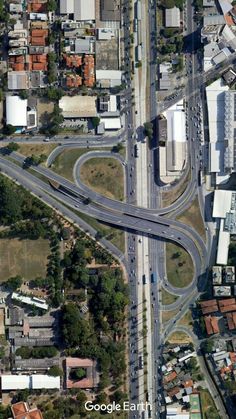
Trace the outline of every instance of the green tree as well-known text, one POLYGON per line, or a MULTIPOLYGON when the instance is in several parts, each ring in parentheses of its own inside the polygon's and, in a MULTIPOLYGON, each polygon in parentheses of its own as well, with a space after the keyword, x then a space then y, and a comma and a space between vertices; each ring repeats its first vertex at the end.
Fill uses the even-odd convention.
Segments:
POLYGON ((144 123, 144 125, 145 135, 150 139, 152 138, 153 134, 153 124, 151 122, 148 122, 144 123))
POLYGON ((7 146, 7 148, 6 146, 7 150, 11 152, 16 151, 19 149, 19 145, 18 144, 14 142, 10 142, 7 146))
POLYGON ((8 125, 5 125, 3 129, 3 133, 8 136, 14 134, 16 130, 16 127, 15 127, 10 124, 6 124, 8 125))
POLYGON ((92 117, 91 120, 92 123, 94 128, 95 128, 99 125, 100 121, 100 118, 98 117, 92 117))
POLYGON ((22 201, 22 197, 19 193, 16 200, 16 195, 15 191, 13 187, 11 187, 12 183, 2 178, 1 180, 0 178, 0 219, 3 224, 6 225, 12 224, 16 222, 22 218, 22 213, 21 209, 22 201))
POLYGON ((120 142, 119 143, 113 146, 112 151, 112 152, 119 153, 124 150, 123 144, 120 142))
POLYGON ((208 339, 204 341, 201 346, 202 346, 203 351, 206 353, 211 353, 213 351, 214 345, 214 341, 210 339, 208 339))
POLYGON ((175 5, 175 0, 162 0, 161 4, 162 4, 163 7, 169 9, 169 8, 173 8, 175 5))
POLYGON ((227 380, 229 381, 224 381, 224 384, 225 386, 228 390, 231 395, 235 394, 236 392, 236 383, 235 381, 227 380))
POLYGON ((63 372, 62 369, 55 365, 55 366, 50 367, 50 369, 48 371, 48 375, 53 376, 58 376, 62 377, 63 376, 63 372))
POLYGON ((104 235, 101 231, 97 231, 96 236, 95 235, 96 240, 99 240, 103 238, 104 236, 104 235))
POLYGON ((56 0, 48 0, 47 5, 47 11, 50 12, 55 12, 57 8, 57 4, 56 0))
POLYGON ((77 397, 76 398, 78 402, 82 405, 86 402, 84 401, 88 401, 87 400, 86 394, 82 391, 80 390, 78 393, 77 397))
POLYGON ((174 28, 164 28, 162 34, 163 32, 164 37, 169 38, 173 37, 177 32, 178 34, 178 29, 174 28))
POLYGON ((77 369, 72 369, 70 373, 70 378, 73 380, 80 380, 86 377, 86 369, 82 368, 75 368, 77 369))
POLYGON ((68 303, 63 307, 62 312, 62 333, 65 343, 67 347, 75 347, 78 345, 82 345, 87 343, 89 335, 89 330, 87 322, 83 319, 81 317, 78 307, 72 303, 68 303))
POLYGON ((188 363, 187 364, 188 368, 193 372, 196 372, 197 371, 199 367, 198 366, 197 361, 195 357, 191 357, 188 363))
POLYGON ((16 277, 12 277, 8 279, 6 283, 5 283, 8 289, 12 291, 14 291, 20 288, 22 284, 23 281, 21 277, 19 276, 14 276, 16 277))
POLYGON ((49 100, 56 101, 60 100, 63 95, 63 90, 52 86, 45 89, 45 95, 49 100))
POLYGON ((117 390, 117 392, 116 390, 112 396, 112 399, 117 403, 121 403, 125 401, 128 397, 126 393, 122 392, 121 390, 117 390))
POLYGON ((107 402, 107 394, 104 392, 99 393, 96 397, 96 399, 95 403, 102 404, 106 404, 107 402))
POLYGON ((29 97, 27 90, 21 90, 19 93, 19 95, 22 100, 27 99, 28 99, 28 95, 29 97))

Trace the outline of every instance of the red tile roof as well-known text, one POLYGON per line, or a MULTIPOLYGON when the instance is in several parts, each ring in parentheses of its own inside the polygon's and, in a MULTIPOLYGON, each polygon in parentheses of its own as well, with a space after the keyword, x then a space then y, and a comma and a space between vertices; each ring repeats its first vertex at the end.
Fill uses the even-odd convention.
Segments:
POLYGON ((82 56, 76 55, 68 55, 64 54, 63 57, 66 62, 66 66, 70 68, 75 67, 75 68, 79 68, 82 64, 82 56))
POLYGON ((184 385, 185 388, 189 387, 193 387, 193 383, 194 384, 192 380, 189 380, 185 381, 183 385, 184 385))
POLYGON ((215 317, 208 315, 210 316, 205 316, 204 319, 207 332, 208 335, 215 334, 215 333, 219 333, 219 329, 218 322, 219 318, 215 317))
POLYGON ((66 80, 66 86, 69 88, 74 88, 78 87, 82 85, 82 78, 78 75, 67 75, 66 80))
POLYGON ((23 414, 27 412, 28 410, 27 404, 24 402, 20 402, 13 404, 11 407, 12 413, 14 417, 14 418, 21 414, 23 414))
POLYGON ((36 46, 44 46, 46 45, 46 41, 45 37, 31 37, 31 45, 36 46))
POLYGON ((232 312, 234 313, 227 313, 226 315, 228 326, 229 329, 232 330, 236 328, 236 312, 232 312))
POLYGON ((233 19, 231 15, 227 14, 225 14, 224 17, 227 24, 228 25, 235 25, 233 19))
POLYGON ((232 305, 223 306, 220 308, 220 312, 225 313, 225 312, 236 311, 236 304, 232 304, 232 305))
POLYGON ((228 298, 220 300, 218 302, 220 308, 226 306, 230 305, 235 304, 235 298, 228 298))
POLYGON ((83 67, 84 75, 84 84, 88 87, 93 87, 93 86, 95 82, 95 78, 94 63, 94 57, 91 55, 85 55, 84 60, 84 69, 83 67))
POLYGON ((23 402, 19 402, 12 405, 11 408, 13 416, 14 419, 43 419, 43 417, 41 411, 36 408, 30 409, 29 408, 28 404, 23 402))
POLYGON ((213 306, 217 305, 217 300, 215 299, 211 299, 213 300, 209 300, 200 302, 200 304, 202 308, 204 307, 213 306))
POLYGON ((229 352, 229 356, 232 363, 236 363, 236 353, 234 352, 229 352))
POLYGON ((170 373, 165 376, 164 377, 164 382, 167 383, 173 380, 177 377, 177 373, 174 371, 170 373))
POLYGON ((218 310, 218 305, 216 304, 217 305, 213 305, 207 306, 202 308, 202 312, 203 314, 207 314, 215 312, 219 311, 218 310))
POLYGON ((172 397, 177 394, 180 390, 180 388, 179 387, 175 387, 171 389, 172 390, 167 391, 168 396, 171 397, 172 397))
POLYGON ((77 368, 82 367, 92 367, 94 365, 94 361, 90 359, 86 358, 79 358, 67 357, 65 361, 66 361, 66 367, 77 368))

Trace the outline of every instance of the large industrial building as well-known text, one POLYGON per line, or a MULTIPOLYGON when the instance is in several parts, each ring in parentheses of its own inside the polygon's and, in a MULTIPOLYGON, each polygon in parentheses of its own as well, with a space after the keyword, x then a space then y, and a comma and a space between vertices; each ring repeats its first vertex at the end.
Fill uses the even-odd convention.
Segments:
POLYGON ((60 376, 52 376, 37 374, 32 375, 1 375, 0 379, 1 381, 1 385, 0 387, 2 391, 7 391, 29 389, 35 390, 40 389, 60 389, 60 376))
POLYGON ((186 138, 185 119, 185 115, 183 103, 182 101, 169 108, 166 112, 167 126, 167 135, 166 158, 166 166, 168 172, 182 172, 186 158, 186 138))
POLYGON ((236 137, 236 92, 231 90, 225 92, 225 146, 224 163, 225 171, 230 174, 235 171, 236 167, 236 143, 235 145, 236 137))
POLYGON ((5 104, 6 108, 6 124, 11 125, 16 128, 16 132, 19 133, 23 132, 26 128, 29 129, 35 128, 37 125, 37 112, 35 106, 29 106, 29 99, 24 99, 22 100, 19 96, 15 95, 7 95, 5 104))
POLYGON ((95 20, 95 0, 60 0, 60 13, 63 15, 73 15, 73 19, 76 21, 91 21, 95 20))
POLYGON ((230 234, 236 234, 236 192, 232 191, 224 190, 215 190, 214 195, 213 214, 213 218, 219 219, 219 234, 217 252, 217 264, 227 265, 228 259, 228 252, 230 241, 230 234))
POLYGON ((122 74, 122 72, 118 70, 96 70, 96 78, 97 86, 101 87, 102 88, 109 88, 117 86, 120 86, 122 82, 121 80, 122 74))
POLYGON ((59 107, 62 109, 62 114, 64 118, 72 119, 77 118, 89 118, 97 116, 96 101, 96 97, 94 96, 83 96, 77 95, 79 96, 68 97, 70 96, 64 96, 60 99, 59 103, 59 107))
POLYGON ((168 183, 173 181, 173 178, 178 178, 181 174, 185 166, 186 162, 187 145, 186 140, 186 119, 183 100, 182 100, 172 106, 163 113, 162 118, 162 122, 166 121, 167 140, 165 142, 164 146, 159 148, 160 175, 163 182, 168 183))
POLYGON ((15 127, 27 127, 27 99, 22 100, 19 96, 6 96, 6 123, 7 125, 11 125, 15 127))
POLYGON ((180 9, 175 6, 176 7, 165 9, 165 26, 168 27, 176 28, 180 27, 180 9))
POLYGON ((106 0, 101 0, 100 4, 101 12, 101 20, 103 21, 107 21, 114 22, 116 21, 120 22, 121 15, 120 4, 120 0, 112 0, 114 1, 106 0))
MULTIPOLYGON (((219 184, 223 183, 227 181, 229 177, 228 171, 226 171, 224 159, 226 142, 225 141, 225 120, 226 116, 224 110, 225 110, 225 96, 229 89, 229 87, 225 85, 222 79, 218 79, 206 88, 206 92, 208 112, 209 137, 210 141, 209 146, 209 172, 212 176, 212 184, 219 184)), ((227 116, 232 122, 234 117, 231 114, 227 116)))

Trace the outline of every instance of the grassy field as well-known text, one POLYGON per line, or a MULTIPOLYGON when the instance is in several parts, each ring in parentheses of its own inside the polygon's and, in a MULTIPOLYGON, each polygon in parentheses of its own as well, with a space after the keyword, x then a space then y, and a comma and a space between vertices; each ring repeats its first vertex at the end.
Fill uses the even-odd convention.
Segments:
POLYGON ((167 276, 169 281, 173 286, 181 288, 185 287, 190 284, 193 278, 193 274, 194 272, 192 260, 189 254, 181 247, 172 243, 168 242, 166 245, 166 260, 167 276))
POLYGON ((202 237, 205 241, 205 229, 198 202, 198 198, 196 198, 193 202, 191 206, 183 213, 179 216, 176 219, 188 225, 193 227, 202 237))
POLYGON ((162 288, 161 292, 162 300, 162 304, 165 305, 171 304, 175 302, 178 298, 179 297, 168 292, 163 288, 162 288))
POLYGON ((73 181, 73 168, 78 158, 89 151, 91 151, 86 148, 82 149, 70 149, 62 151, 62 152, 55 160, 51 167, 52 171, 53 170, 60 175, 61 175, 69 180, 73 181))
POLYGON ((46 272, 47 257, 50 253, 49 242, 43 239, 35 240, 4 239, 0 239, 0 264, 1 268, 0 273, 0 281, 4 281, 10 277, 17 275, 19 275, 28 280, 40 276, 44 276, 46 272))
POLYGON ((179 331, 171 334, 168 338, 168 342, 172 344, 187 343, 188 343, 192 342, 191 338, 186 334, 183 332, 179 331))
POLYGON ((162 193, 162 201, 163 207, 169 206, 169 205, 173 203, 182 195, 186 188, 190 179, 190 174, 189 172, 184 181, 180 182, 175 188, 168 191, 162 193))
POLYGON ((178 325, 189 326, 193 325, 192 324, 193 319, 192 318, 191 312, 189 309, 184 316, 179 320, 178 325))
POLYGON ((178 312, 177 308, 176 310, 166 311, 162 311, 162 321, 163 323, 167 322, 173 318, 178 312))
POLYGON ((45 98, 41 98, 37 100, 38 121, 38 125, 41 126, 48 120, 48 114, 52 113, 52 112, 54 108, 54 103, 45 98))
POLYGON ((120 162, 112 158, 92 158, 83 164, 81 168, 81 178, 82 182, 94 190, 110 198, 115 199, 122 201, 124 198, 124 175, 123 168, 120 162))
POLYGON ((124 231, 114 228, 104 224, 89 216, 80 212, 76 211, 80 217, 98 231, 101 232, 104 238, 110 241, 119 249, 123 252, 125 251, 125 235, 124 231))
POLYGON ((221 418, 217 410, 213 400, 208 390, 206 389, 201 389, 200 392, 201 408, 202 406, 203 419, 207 419, 210 417, 214 419, 219 419, 221 418), (208 416, 207 414, 208 412, 208 416), (210 415, 211 413, 211 417, 210 415))
POLYGON ((19 153, 20 153, 26 156, 30 156, 33 154, 37 155, 44 154, 47 156, 52 152, 52 150, 56 148, 58 146, 55 144, 47 144, 49 143, 41 144, 23 144, 18 143, 19 147, 19 153))

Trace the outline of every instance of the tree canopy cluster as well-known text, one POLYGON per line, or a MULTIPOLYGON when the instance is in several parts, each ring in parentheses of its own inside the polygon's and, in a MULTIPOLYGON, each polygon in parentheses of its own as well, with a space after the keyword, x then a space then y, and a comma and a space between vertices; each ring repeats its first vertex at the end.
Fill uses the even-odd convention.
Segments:
POLYGON ((231 241, 233 242, 230 243, 229 250, 228 261, 228 265, 234 266, 235 264, 236 266, 236 242, 231 241))
MULTIPOLYGON (((49 84, 51 84, 55 82, 57 78, 56 75, 56 61, 57 57, 55 53, 53 52, 49 52, 48 55, 48 80, 49 84)), ((49 0, 51 1, 53 0, 49 0)))
POLYGON ((159 52, 163 55, 178 53, 178 54, 182 52, 183 50, 183 39, 182 35, 177 35, 173 37, 169 39, 168 38, 168 43, 161 41, 159 42, 158 47, 159 52))
POLYGON ((6 9, 6 2, 5 4, 4 0, 0 0, 0 21, 6 23, 9 21, 10 16, 6 9))
POLYGON ((21 277, 21 276, 17 275, 19 276, 12 277, 8 279, 6 283, 5 283, 8 289, 12 291, 15 291, 21 287, 23 281, 21 277))
POLYGON ((43 127, 42 127, 41 131, 46 134, 49 135, 53 136, 58 134, 60 129, 60 123, 61 125, 64 119, 62 113, 62 111, 58 104, 54 104, 54 107, 53 112, 47 115, 48 116, 46 125, 43 127))
POLYGON ((91 260, 91 256, 86 251, 86 247, 85 242, 78 240, 72 250, 66 254, 62 263, 64 267, 64 282, 68 287, 70 283, 74 287, 87 290, 87 305, 89 306, 90 318, 90 322, 82 315, 77 304, 73 303, 68 303, 63 306, 62 311, 62 339, 70 354, 97 359, 102 372, 102 378, 100 382, 101 389, 105 387, 110 381, 112 375, 113 381, 118 386, 122 375, 125 371, 125 347, 122 340, 124 333, 125 311, 128 301, 128 287, 124 284, 121 271, 117 268, 102 268, 98 269, 96 274, 89 274, 86 264, 91 260), (106 339, 101 340, 101 333, 106 339))
MULTIPOLYGON (((166 8, 167 9, 172 8, 176 6, 177 7, 182 11, 183 10, 184 0, 161 0, 161 3, 162 7, 166 8)), ((196 1, 202 1, 200 0, 193 0, 196 1)))
POLYGON ((57 101, 60 100, 63 95, 63 90, 60 88, 55 87, 51 86, 43 90, 44 96, 48 99, 53 101, 57 101))
POLYGON ((153 134, 153 124, 151 122, 148 122, 144 123, 144 125, 145 135, 150 139, 152 138, 153 134))
POLYGON ((15 352, 17 356, 21 356, 23 359, 36 358, 50 358, 55 357, 58 353, 57 349, 56 348, 52 346, 48 347, 44 346, 46 347, 33 347, 35 348, 27 347, 23 347, 17 348, 16 352, 15 352))
POLYGON ((17 185, 13 182, 3 176, 0 176, 0 224, 7 226, 23 220, 40 220, 45 217, 50 217, 52 214, 52 210, 28 192, 23 188, 17 185))

